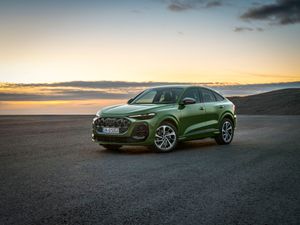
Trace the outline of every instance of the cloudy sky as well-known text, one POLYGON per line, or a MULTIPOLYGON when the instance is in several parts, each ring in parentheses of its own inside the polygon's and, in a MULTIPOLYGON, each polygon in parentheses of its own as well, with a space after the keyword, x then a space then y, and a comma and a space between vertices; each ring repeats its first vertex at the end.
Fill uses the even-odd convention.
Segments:
POLYGON ((287 85, 300 85, 295 81, 300 81, 300 0, 245 0, 241 1, 231 0, 114 0, 110 1, 92 0, 30 0, 24 1, 18 0, 0 1, 0 114, 19 113, 68 113, 78 110, 79 113, 92 113, 95 107, 119 102, 148 86, 171 83, 196 83, 215 87, 229 95, 242 95, 260 92, 287 85))

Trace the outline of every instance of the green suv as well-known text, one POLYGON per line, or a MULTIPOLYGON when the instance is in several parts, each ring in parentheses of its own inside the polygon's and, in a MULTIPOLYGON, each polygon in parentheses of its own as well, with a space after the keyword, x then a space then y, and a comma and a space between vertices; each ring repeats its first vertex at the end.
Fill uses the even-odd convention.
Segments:
POLYGON ((97 112, 96 116, 93 120, 93 131, 92 136, 93 140, 108 149, 118 149, 123 145, 144 145, 151 146, 155 151, 162 152, 170 152, 175 148, 178 142, 205 138, 210 137, 214 138, 218 144, 229 144, 233 138, 236 122, 235 107, 233 103, 218 93, 206 87, 192 86, 162 86, 148 89, 142 92, 135 97, 131 99, 125 104, 106 107, 97 112))

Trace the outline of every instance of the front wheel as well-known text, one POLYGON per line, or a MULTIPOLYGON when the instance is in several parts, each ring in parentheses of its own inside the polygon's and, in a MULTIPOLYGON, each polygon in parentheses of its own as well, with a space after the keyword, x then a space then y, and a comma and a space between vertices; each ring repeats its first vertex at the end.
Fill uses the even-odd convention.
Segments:
POLYGON ((176 147, 177 143, 177 130, 175 126, 169 123, 165 122, 161 124, 160 124, 158 128, 156 130, 155 134, 153 147, 155 151, 163 153, 169 152, 173 150, 176 147))
POLYGON ((234 128, 233 123, 230 119, 224 118, 226 119, 223 119, 220 125, 220 133, 219 135, 215 137, 217 144, 223 145, 230 144, 233 139, 234 133, 234 128))

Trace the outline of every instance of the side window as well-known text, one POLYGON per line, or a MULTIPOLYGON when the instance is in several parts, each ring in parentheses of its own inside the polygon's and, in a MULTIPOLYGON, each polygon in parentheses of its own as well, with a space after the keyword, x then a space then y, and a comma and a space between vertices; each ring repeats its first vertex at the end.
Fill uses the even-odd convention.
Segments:
POLYGON ((209 90, 204 88, 201 88, 200 90, 202 94, 203 103, 204 102, 215 102, 216 100, 216 99, 212 91, 209 90))
POLYGON ((191 88, 187 90, 186 90, 182 98, 182 99, 186 98, 186 97, 195 99, 198 104, 200 101, 200 97, 197 89, 195 88, 191 88))
POLYGON ((217 101, 223 101, 224 99, 224 97, 219 94, 215 92, 213 92, 214 95, 217 101))

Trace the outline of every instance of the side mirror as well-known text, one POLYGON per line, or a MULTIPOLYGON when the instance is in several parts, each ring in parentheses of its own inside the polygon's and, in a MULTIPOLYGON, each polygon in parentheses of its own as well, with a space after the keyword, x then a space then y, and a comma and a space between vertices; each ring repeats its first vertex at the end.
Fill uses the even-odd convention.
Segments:
POLYGON ((193 98, 186 97, 186 99, 185 97, 182 101, 182 105, 186 105, 195 104, 196 102, 197 101, 193 98))
POLYGON ((131 104, 129 103, 133 102, 134 98, 130 98, 127 102, 127 104, 131 104))

